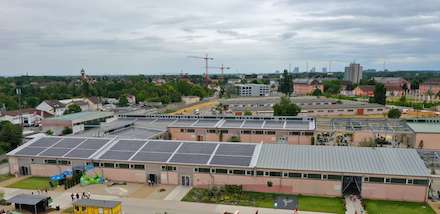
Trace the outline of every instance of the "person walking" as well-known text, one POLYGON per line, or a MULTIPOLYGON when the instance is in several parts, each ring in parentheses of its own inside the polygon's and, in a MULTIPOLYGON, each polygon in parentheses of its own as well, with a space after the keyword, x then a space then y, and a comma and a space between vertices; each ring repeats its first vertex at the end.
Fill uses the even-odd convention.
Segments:
POLYGON ((71 198, 73 202, 75 198, 74 193, 71 193, 71 198))

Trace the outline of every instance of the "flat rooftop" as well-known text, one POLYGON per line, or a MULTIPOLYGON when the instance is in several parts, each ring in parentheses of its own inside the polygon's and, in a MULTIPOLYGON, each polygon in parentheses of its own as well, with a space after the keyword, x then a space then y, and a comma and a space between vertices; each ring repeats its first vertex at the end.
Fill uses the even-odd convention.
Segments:
POLYGON ((361 131, 365 131, 381 133, 406 133, 410 134, 413 133, 412 131, 404 120, 396 119, 373 119, 335 118, 331 119, 325 118, 318 118, 316 122, 318 131, 343 131, 352 132, 361 131))
MULTIPOLYGON (((232 104, 238 105, 242 104, 243 105, 249 105, 256 104, 254 105, 263 104, 269 104, 279 102, 280 98, 281 97, 275 96, 271 96, 269 97, 244 97, 236 98, 224 99, 220 100, 221 103, 225 105, 234 105, 232 104)), ((299 97, 290 97, 290 101, 291 100, 296 103, 306 104, 319 102, 321 103, 326 102, 333 103, 337 101, 338 100, 325 98, 320 98, 313 96, 301 96, 299 97)))
POLYGON ((368 174, 423 177, 429 176, 429 171, 415 149, 385 148, 371 148, 303 145, 272 144, 239 143, 217 142, 201 142, 141 139, 105 139, 70 137, 43 137, 28 142, 7 154, 15 157, 71 159, 71 160, 82 159, 101 161, 138 163, 150 163, 205 166, 214 166, 283 170, 290 170, 323 172, 368 174))
POLYGON ((309 130, 311 131, 315 129, 315 125, 314 120, 307 120, 307 118, 295 120, 273 120, 255 119, 249 118, 251 119, 211 119, 185 120, 181 121, 180 119, 173 123, 168 125, 168 127, 175 128, 208 128, 231 129, 253 129, 276 130, 309 130))
POLYGON ((113 112, 97 111, 84 111, 86 112, 81 112, 64 115, 46 119, 46 121, 56 120, 57 121, 72 121, 72 123, 78 123, 88 121, 90 121, 103 118, 115 116, 113 112))
POLYGON ((432 122, 407 122, 407 124, 411 130, 412 130, 416 133, 440 133, 440 123, 432 122))

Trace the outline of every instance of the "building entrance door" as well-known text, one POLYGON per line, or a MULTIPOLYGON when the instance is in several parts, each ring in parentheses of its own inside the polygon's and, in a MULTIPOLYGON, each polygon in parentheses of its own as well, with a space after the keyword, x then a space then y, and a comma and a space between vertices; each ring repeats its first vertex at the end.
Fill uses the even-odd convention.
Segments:
POLYGON ((362 177, 360 176, 344 176, 343 178, 342 189, 342 193, 344 196, 349 195, 361 195, 362 185, 362 177))
POLYGON ((21 175, 25 176, 31 174, 29 172, 29 168, 25 166, 21 166, 20 169, 20 175, 21 175))
POLYGON ((184 186, 191 186, 191 180, 189 176, 181 176, 181 184, 184 186))
POLYGON ((197 141, 203 141, 203 136, 199 135, 197 135, 197 141))
POLYGON ((157 175, 155 174, 148 174, 148 180, 149 180, 151 184, 157 184, 158 182, 157 175))

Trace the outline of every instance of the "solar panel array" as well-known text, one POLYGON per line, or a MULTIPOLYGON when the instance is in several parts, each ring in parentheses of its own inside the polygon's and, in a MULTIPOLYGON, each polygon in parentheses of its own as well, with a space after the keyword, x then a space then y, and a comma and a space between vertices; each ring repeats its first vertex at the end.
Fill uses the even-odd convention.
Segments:
MULTIPOLYGON (((169 127, 192 127, 215 128, 232 128, 255 129, 284 129, 305 130, 309 130, 311 121, 307 120, 272 120, 250 119, 190 119, 184 118, 182 119, 177 119, 173 122, 168 124, 169 127)), ((165 119, 160 119, 152 123, 154 124, 165 119)))
POLYGON ((249 166, 250 163, 255 149, 255 145, 249 144, 220 144, 217 150, 210 163, 212 165, 221 165, 242 166, 249 166))
POLYGON ((119 140, 99 157, 96 159, 101 160, 126 161, 147 162, 169 163, 186 164, 216 165, 239 166, 249 166, 255 149, 255 144, 231 144, 204 142, 203 143, 193 142, 182 142, 174 141, 152 140, 148 141, 136 140, 119 140))
POLYGON ((20 150, 15 153, 16 155, 20 155, 40 157, 50 157, 59 158, 63 157, 74 158, 88 158, 104 146, 109 140, 109 139, 80 138, 44 137, 37 140, 26 147, 20 150))
POLYGON ((242 143, 238 144, 228 143, 202 142, 185 142, 158 140, 146 140, 124 139, 116 140, 100 138, 82 138, 60 137, 44 137, 35 141, 23 148, 18 149, 15 153, 15 155, 31 156, 35 157, 93 159, 101 160, 118 161, 152 162, 161 163, 191 164, 210 165, 239 166, 249 166, 253 156, 256 145, 242 143))

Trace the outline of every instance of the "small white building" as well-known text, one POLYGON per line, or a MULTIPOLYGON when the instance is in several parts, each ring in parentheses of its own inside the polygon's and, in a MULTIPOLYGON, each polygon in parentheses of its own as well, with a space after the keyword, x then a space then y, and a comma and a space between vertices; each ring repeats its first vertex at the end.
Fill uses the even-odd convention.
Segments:
POLYGON ((33 108, 30 108, 26 109, 22 109, 21 111, 15 110, 17 111, 11 111, 1 112, 0 121, 8 121, 12 123, 17 125, 22 123, 23 121, 23 125, 27 127, 33 126, 37 126, 43 118, 43 112, 33 108))
POLYGON ((65 110, 66 110, 66 105, 63 103, 57 100, 46 100, 42 102, 35 108, 38 110, 45 112, 54 116, 59 116, 63 115, 65 110))

